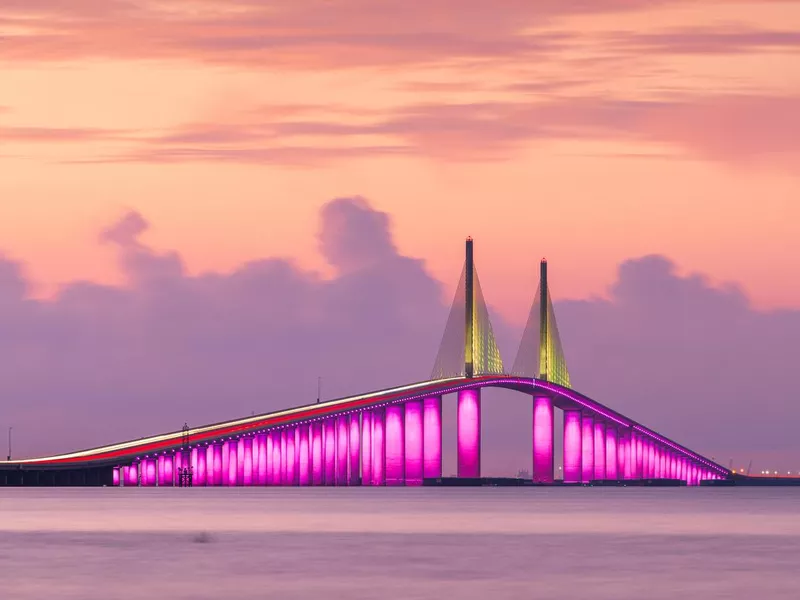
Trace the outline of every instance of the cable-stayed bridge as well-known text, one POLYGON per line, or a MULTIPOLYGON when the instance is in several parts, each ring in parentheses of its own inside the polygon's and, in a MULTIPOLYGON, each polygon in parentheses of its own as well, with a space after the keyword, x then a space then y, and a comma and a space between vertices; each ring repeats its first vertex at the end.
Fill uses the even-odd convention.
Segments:
POLYGON ((532 397, 533 484, 567 484, 657 482, 669 481, 697 485, 702 481, 731 479, 730 470, 643 425, 571 389, 570 379, 549 291, 546 260, 541 263, 539 284, 513 367, 507 371, 500 355, 475 265, 472 240, 468 238, 463 269, 430 380, 334 400, 95 448, 46 457, 0 462, 0 485, 227 486, 410 486, 442 481, 442 396, 457 395, 457 477, 465 482, 481 481, 481 393, 486 388, 508 388, 532 397), (555 478, 556 434, 562 437, 563 479, 555 478), (555 431, 555 410, 563 411, 563 431, 555 431))

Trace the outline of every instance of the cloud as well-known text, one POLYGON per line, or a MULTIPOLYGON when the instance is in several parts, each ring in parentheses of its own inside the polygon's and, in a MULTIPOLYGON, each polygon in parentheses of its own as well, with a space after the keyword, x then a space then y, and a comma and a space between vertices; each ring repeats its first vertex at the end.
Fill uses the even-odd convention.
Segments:
POLYGON ((733 285, 714 286, 702 275, 679 276, 673 263, 663 256, 649 256, 623 263, 607 300, 568 301, 557 303, 559 325, 575 385, 631 417, 655 425, 663 433, 727 464, 733 456, 738 467, 753 459, 764 468, 777 459, 783 467, 796 469, 800 443, 794 431, 794 423, 800 416, 800 404, 793 380, 794 348, 800 339, 800 310, 763 312, 754 310, 742 290, 733 285))
POLYGON ((397 156, 421 156, 453 161, 480 161, 505 160, 534 143, 558 140, 601 140, 632 143, 664 155, 665 146, 674 148, 676 157, 794 169, 800 159, 800 120, 797 109, 800 99, 796 96, 766 96, 739 94, 719 95, 683 95, 664 100, 639 100, 598 96, 563 96, 543 100, 471 103, 429 103, 405 106, 385 111, 364 112, 356 121, 352 115, 335 111, 328 119, 310 116, 292 119, 292 114, 270 121, 268 108, 261 119, 255 114, 226 124, 199 123, 183 125, 170 132, 151 136, 127 152, 99 160, 131 162, 227 161, 249 163, 320 164, 356 157, 397 156), (311 146, 298 143, 310 137, 316 141, 311 146), (377 143, 364 146, 365 136, 377 143))
POLYGON ((605 39, 608 47, 628 53, 697 54, 737 54, 751 52, 778 51, 796 51, 800 45, 800 33, 790 30, 780 31, 748 28, 728 29, 689 28, 642 34, 628 32, 606 35, 605 39))
MULTIPOLYGON (((75 280, 50 300, 30 299, 23 267, 8 259, 0 259, 0 395, 4 400, 1 426, 14 425, 16 456, 62 451, 177 429, 187 420, 192 426, 315 401, 317 376, 323 376, 323 397, 328 398, 422 380, 430 374, 448 312, 440 283, 431 277, 422 261, 400 254, 391 237, 391 219, 361 198, 338 198, 320 210, 319 249, 334 271, 330 278, 301 269, 285 258, 266 258, 243 264, 231 272, 188 275, 177 252, 156 252, 142 241, 150 225, 140 213, 129 212, 103 232, 100 239, 117 252, 127 284, 113 287, 75 280)), ((800 334, 800 311, 754 311, 744 293, 734 286, 716 286, 700 275, 679 276, 668 258, 651 256, 623 262, 607 299, 556 302, 558 322, 576 389, 720 461, 756 459, 756 465, 795 468, 800 445, 793 428, 800 416, 793 378, 793 359, 800 334)), ((508 392, 487 392, 484 397, 484 471, 507 475, 530 463, 530 403, 526 397, 508 392)), ((493 314, 493 324, 507 363, 520 331, 493 314)), ((454 402, 446 403, 446 473, 454 470, 454 402)))
POLYGON ((433 0, 409 9, 408 3, 395 0, 372 2, 365 0, 300 0, 288 3, 241 0, 174 0, 168 4, 149 0, 82 0, 78 2, 9 0, 4 5, 3 58, 8 61, 58 61, 87 58, 192 60, 205 63, 234 64, 265 68, 340 68, 387 65, 439 63, 455 59, 492 59, 506 61, 554 52, 583 36, 553 32, 553 24, 573 15, 633 12, 689 4, 688 0, 549 0, 532 3, 515 0, 498 0, 489 4, 480 0, 433 0))

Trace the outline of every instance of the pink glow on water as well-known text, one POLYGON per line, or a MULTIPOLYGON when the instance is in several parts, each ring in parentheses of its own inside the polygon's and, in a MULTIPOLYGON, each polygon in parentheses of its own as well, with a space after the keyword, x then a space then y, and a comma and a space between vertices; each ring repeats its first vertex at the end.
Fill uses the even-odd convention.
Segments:
POLYGON ((582 456, 582 463, 581 476, 584 483, 590 482, 594 476, 594 421, 592 415, 584 413, 581 418, 582 456))
POLYGON ((385 431, 386 441, 386 458, 385 477, 387 486, 402 486, 404 482, 404 404, 394 404, 386 407, 385 411, 386 425, 385 431))
POLYGON ((481 396, 480 389, 463 389, 458 392, 457 407, 457 471, 458 477, 473 478, 481 476, 481 396))
POLYGON ((372 427, 373 419, 372 411, 363 411, 361 419, 361 457, 362 485, 372 485, 373 480, 372 463, 372 456, 373 452, 372 441, 372 427))
POLYGON ((424 439, 423 448, 424 478, 437 478, 442 476, 442 400, 440 396, 424 398, 423 403, 423 433, 424 439))
POLYGON ((563 435, 563 471, 564 482, 569 483, 577 483, 581 481, 582 472, 581 457, 582 459, 581 422, 581 413, 577 410, 564 410, 563 415, 564 432, 563 435))
POLYGON ((554 411, 552 399, 547 396, 533 396, 532 427, 532 463, 533 469, 532 478, 535 483, 552 483, 554 479, 554 411))
POLYGON ((410 486, 422 485, 424 473, 423 457, 424 453, 423 443, 424 433, 423 400, 408 401, 405 406, 405 485, 410 486))

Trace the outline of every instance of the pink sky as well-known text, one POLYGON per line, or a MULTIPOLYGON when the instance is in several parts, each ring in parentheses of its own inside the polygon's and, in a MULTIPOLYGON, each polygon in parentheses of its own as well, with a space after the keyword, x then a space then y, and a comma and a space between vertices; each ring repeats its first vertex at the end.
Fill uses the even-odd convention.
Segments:
POLYGON ((620 263, 653 253, 670 258, 680 277, 702 272, 713 286, 736 283, 758 310, 800 307, 800 1, 652 0, 432 0, 412 4, 398 0, 297 0, 290 2, 240 0, 2 0, 0 32, 0 253, 24 265, 31 295, 48 299, 77 279, 119 285, 127 276, 97 234, 132 209, 152 223, 140 241, 156 252, 179 251, 187 273, 233 272, 252 259, 288 256, 301 269, 332 277, 337 273, 319 250, 316 237, 320 208, 333 197, 362 196, 391 219, 394 242, 401 256, 420 257, 448 297, 459 278, 465 235, 476 237, 478 263, 487 299, 507 322, 521 327, 528 309, 539 257, 549 257, 554 299, 608 297, 620 263))

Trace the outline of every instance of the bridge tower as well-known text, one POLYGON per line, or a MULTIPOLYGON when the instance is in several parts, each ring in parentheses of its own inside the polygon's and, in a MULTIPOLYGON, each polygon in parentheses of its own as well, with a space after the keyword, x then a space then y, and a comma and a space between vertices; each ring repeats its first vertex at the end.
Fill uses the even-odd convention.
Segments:
MULTIPOLYGON (((488 311, 481 287, 474 259, 474 240, 468 236, 465 245, 465 257, 464 266, 434 366, 431 379, 440 379, 456 377, 471 379, 488 374, 501 374, 505 371, 490 321, 488 311)), ((457 408, 458 454, 458 477, 480 478, 481 435, 481 400, 480 389, 467 387, 458 392, 457 408)), ((429 417, 432 422, 441 422, 441 415, 437 414, 432 402, 429 417)), ((435 456, 435 446, 440 437, 430 441, 435 456)))
MULTIPOLYGON (((562 348, 549 288, 547 259, 542 258, 539 267, 539 283, 512 371, 513 374, 555 383, 570 388, 570 379, 562 348)), ((552 483, 554 479, 554 408, 552 398, 547 394, 543 392, 533 394, 532 434, 533 440, 533 482, 538 483, 552 483)), ((580 412, 574 415, 565 413, 565 448, 572 453, 576 445, 573 439, 575 432, 581 430, 573 425, 580 422, 580 412)), ((565 473, 574 471, 573 464, 564 464, 565 473)))

